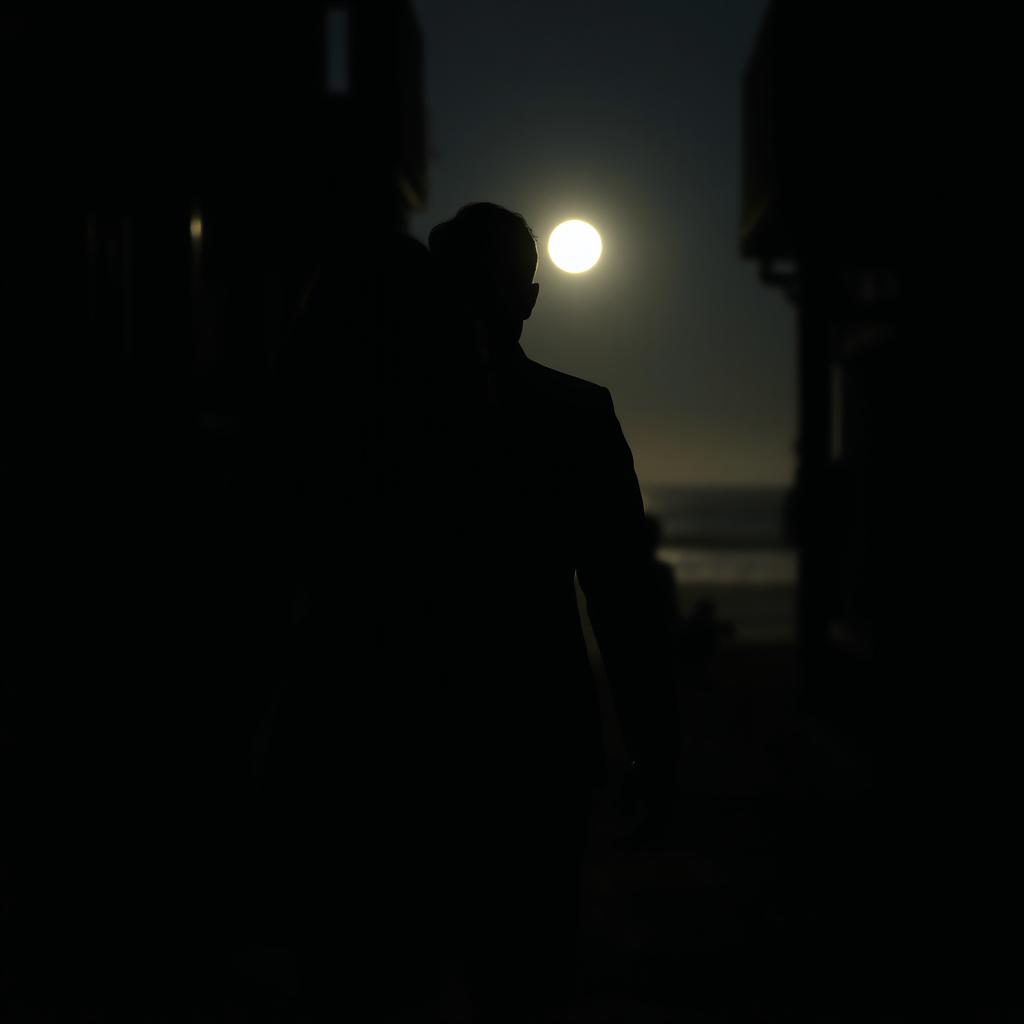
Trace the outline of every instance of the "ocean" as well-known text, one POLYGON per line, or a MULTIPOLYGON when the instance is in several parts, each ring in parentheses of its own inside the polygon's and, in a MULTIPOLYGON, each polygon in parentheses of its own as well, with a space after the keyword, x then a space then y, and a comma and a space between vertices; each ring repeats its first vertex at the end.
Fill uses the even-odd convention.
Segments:
POLYGON ((796 551, 784 542, 785 489, 757 487, 709 487, 650 485, 642 487, 647 513, 658 520, 662 531, 657 556, 673 568, 681 614, 688 616, 699 602, 711 602, 718 620, 730 627, 736 643, 788 644, 795 639, 795 603, 798 564, 796 551))

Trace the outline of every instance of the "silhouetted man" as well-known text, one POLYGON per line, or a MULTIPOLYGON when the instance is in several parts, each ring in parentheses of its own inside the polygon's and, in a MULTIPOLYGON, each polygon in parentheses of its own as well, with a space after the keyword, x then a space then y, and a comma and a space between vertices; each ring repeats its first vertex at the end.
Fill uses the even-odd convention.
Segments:
POLYGON ((491 203, 469 205, 430 233, 430 244, 454 309, 453 339, 476 353, 478 411, 466 421, 460 443, 465 493, 452 499, 465 510, 450 548, 445 581, 453 643, 442 730, 453 803, 452 914, 469 933, 470 970, 477 998, 484 1006, 503 1007, 511 1016, 554 998, 571 978, 579 873, 592 785, 604 774, 598 706, 576 602, 574 576, 578 575, 606 667, 629 753, 649 802, 670 791, 677 748, 678 719, 671 687, 668 638, 659 623, 657 587, 652 577, 647 528, 636 472, 607 390, 528 360, 518 342, 538 297, 536 243, 523 218, 491 203))
POLYGON ((415 571, 421 556, 414 538, 434 535, 429 508, 420 508, 425 472, 436 482, 433 456, 440 431, 433 410, 446 408, 436 376, 446 370, 445 359, 426 359, 437 344, 432 332, 433 263, 424 245, 400 236, 367 236, 359 249, 322 268, 304 303, 282 365, 275 464, 286 536, 281 540, 284 586, 289 602, 288 661, 270 731, 265 771, 269 867, 272 889, 266 944, 291 950, 297 963, 296 997, 331 1020, 372 998, 379 1017, 423 997, 426 941, 417 933, 433 916, 417 903, 429 892, 433 872, 410 838, 424 833, 431 787, 422 746, 433 734, 423 729, 441 661, 425 652, 435 633, 428 595, 433 582, 415 571))

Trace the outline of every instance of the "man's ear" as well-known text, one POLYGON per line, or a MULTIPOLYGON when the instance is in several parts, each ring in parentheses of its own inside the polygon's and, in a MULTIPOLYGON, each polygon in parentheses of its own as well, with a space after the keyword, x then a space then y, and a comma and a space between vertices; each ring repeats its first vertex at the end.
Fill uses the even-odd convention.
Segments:
POLYGON ((536 304, 539 293, 539 283, 534 282, 530 285, 527 293, 525 297, 524 320, 529 319, 536 304))

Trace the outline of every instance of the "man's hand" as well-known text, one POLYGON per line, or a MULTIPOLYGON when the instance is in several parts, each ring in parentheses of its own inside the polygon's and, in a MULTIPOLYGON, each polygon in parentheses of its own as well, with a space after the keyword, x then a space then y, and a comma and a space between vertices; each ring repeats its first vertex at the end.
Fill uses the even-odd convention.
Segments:
POLYGON ((663 834, 679 799, 679 786, 675 777, 674 766, 655 764, 634 759, 628 767, 619 800, 620 812, 629 819, 637 819, 633 837, 640 839, 657 837, 663 834))

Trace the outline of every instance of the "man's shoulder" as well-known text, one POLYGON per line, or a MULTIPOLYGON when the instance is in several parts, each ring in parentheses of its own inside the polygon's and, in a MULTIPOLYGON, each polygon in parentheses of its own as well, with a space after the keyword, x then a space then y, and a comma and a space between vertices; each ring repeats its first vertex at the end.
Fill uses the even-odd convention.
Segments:
POLYGON ((612 408, 611 394, 607 388, 581 378, 554 369, 528 359, 527 362, 531 383, 538 393, 555 404, 584 413, 609 413, 612 408))

